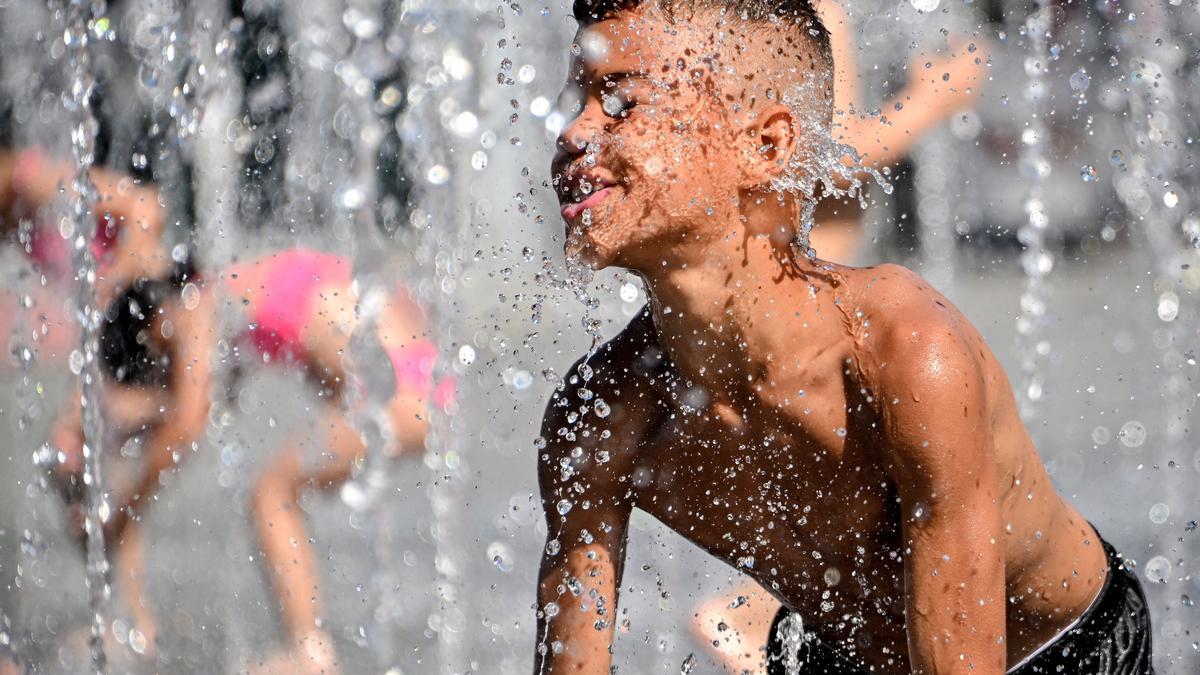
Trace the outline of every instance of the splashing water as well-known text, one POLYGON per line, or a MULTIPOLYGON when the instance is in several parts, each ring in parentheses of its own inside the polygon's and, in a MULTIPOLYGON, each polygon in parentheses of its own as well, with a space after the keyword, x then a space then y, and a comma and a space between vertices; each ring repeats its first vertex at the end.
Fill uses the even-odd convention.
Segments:
MULTIPOLYGON (((472 153, 459 151, 460 139, 451 133, 464 113, 473 116, 469 102, 478 99, 481 83, 472 64, 463 55, 480 51, 478 24, 485 20, 482 8, 430 0, 406 2, 402 23, 406 72, 414 74, 406 111, 399 128, 406 147, 410 175, 426 177, 413 194, 410 221, 416 229, 415 248, 421 279, 422 300, 429 309, 429 330, 438 337, 438 357, 434 378, 450 374, 452 365, 446 355, 458 352, 453 343, 459 286, 461 239, 467 212, 456 200, 454 189, 464 190, 471 172, 465 169, 472 153)), ((428 493, 434 521, 435 555, 434 605, 428 623, 437 636, 439 671, 444 672, 468 671, 467 618, 469 596, 463 592, 463 568, 469 555, 460 538, 465 529, 463 512, 465 477, 471 474, 460 435, 455 432, 457 418, 450 414, 455 404, 432 415, 424 462, 432 474, 428 493)))
POLYGON ((97 262, 91 247, 98 225, 93 206, 96 197, 90 174, 95 158, 96 119, 91 108, 91 97, 95 83, 91 70, 90 46, 92 41, 111 38, 104 3, 72 0, 63 13, 66 23, 64 35, 70 72, 69 90, 64 97, 64 103, 74 118, 71 139, 77 171, 72 185, 74 193, 68 216, 73 224, 71 235, 77 290, 77 307, 81 328, 82 367, 79 375, 82 393, 84 482, 85 497, 86 577, 91 617, 90 647, 92 670, 99 675, 108 671, 104 647, 105 615, 111 594, 104 528, 110 509, 104 490, 101 462, 104 424, 100 408, 99 331, 102 315, 95 293, 97 262))
POLYGON ((804 662, 802 655, 805 644, 805 632, 802 619, 798 613, 790 612, 780 623, 778 635, 782 645, 783 664, 784 672, 788 675, 800 675, 804 662))
POLYGON ((811 230, 816 226, 814 215, 820 200, 826 198, 840 199, 857 198, 862 206, 866 205, 865 186, 860 177, 865 173, 889 195, 893 188, 880 172, 871 167, 863 165, 856 149, 847 144, 836 141, 824 116, 827 106, 823 101, 823 84, 811 80, 792 87, 784 93, 783 100, 794 112, 802 136, 805 140, 790 160, 785 175, 772 181, 772 190, 798 195, 801 201, 800 225, 795 242, 796 247, 810 259, 816 259, 817 253, 810 245, 811 230))

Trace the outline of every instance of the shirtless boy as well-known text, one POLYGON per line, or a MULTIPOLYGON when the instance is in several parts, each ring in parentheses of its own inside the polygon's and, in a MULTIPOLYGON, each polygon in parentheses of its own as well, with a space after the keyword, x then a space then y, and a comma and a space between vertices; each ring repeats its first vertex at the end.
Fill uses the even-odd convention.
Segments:
MULTIPOLYGON (((596 268, 618 265, 642 275, 650 298, 648 309, 602 349, 547 406, 539 477, 550 530, 539 581, 537 672, 608 673, 628 519, 636 506, 768 588, 783 605, 775 624, 803 618, 803 673, 1151 673, 1149 620, 1140 586, 1088 522, 1056 493, 1018 415, 1007 378, 973 326, 935 290, 902 267, 853 268, 819 261, 795 243, 804 195, 783 189, 802 172, 818 170, 811 157, 830 124, 832 92, 828 35, 805 0, 576 0, 575 13, 581 27, 567 85, 583 94, 580 114, 562 133, 553 173, 568 231, 566 251, 596 268), (604 418, 594 412, 595 398, 609 404, 604 418)), ((773 630, 769 668, 780 673, 788 656, 773 630)))

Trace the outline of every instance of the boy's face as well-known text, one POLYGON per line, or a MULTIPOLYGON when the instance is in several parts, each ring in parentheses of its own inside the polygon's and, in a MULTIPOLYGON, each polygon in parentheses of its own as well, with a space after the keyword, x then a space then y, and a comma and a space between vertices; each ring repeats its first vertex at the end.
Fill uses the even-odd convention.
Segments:
POLYGON ((565 115, 577 115, 562 131, 551 172, 567 227, 567 255, 577 254, 597 269, 612 264, 642 269, 656 264, 657 252, 686 236, 708 237, 705 226, 720 227, 747 181, 743 157, 752 142, 742 137, 737 111, 739 97, 726 95, 727 66, 717 57, 732 50, 719 45, 715 30, 683 22, 674 24, 641 10, 630 10, 582 29, 576 37, 568 78, 559 103, 565 115))

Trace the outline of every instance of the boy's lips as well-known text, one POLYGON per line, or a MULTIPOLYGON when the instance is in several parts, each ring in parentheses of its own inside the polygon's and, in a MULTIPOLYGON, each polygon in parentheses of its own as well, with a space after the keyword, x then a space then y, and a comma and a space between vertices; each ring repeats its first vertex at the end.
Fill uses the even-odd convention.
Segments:
POLYGON ((591 194, 581 201, 576 203, 569 204, 561 208, 561 214, 564 220, 570 221, 577 217, 586 210, 592 208, 605 198, 614 186, 606 186, 601 189, 591 194))

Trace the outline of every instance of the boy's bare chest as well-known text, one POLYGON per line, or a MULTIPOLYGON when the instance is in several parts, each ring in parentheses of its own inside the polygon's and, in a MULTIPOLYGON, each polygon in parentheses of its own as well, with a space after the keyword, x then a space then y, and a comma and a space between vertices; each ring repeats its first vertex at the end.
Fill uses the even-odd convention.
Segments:
POLYGON ((644 461, 634 479, 639 507, 714 555, 757 577, 779 580, 781 587, 795 589, 825 577, 826 569, 864 570, 887 565, 897 528, 894 491, 880 464, 870 414, 844 395, 839 387, 793 395, 784 406, 773 396, 769 405, 754 405, 740 411, 718 403, 669 416, 645 449, 644 461))

